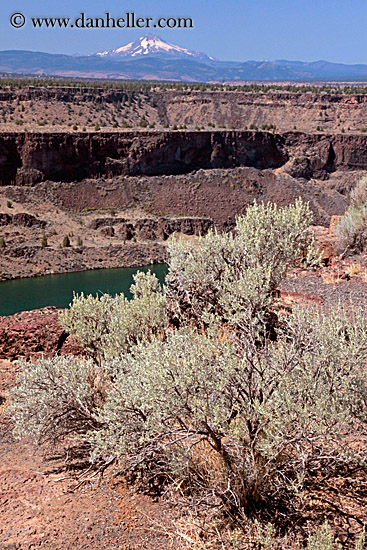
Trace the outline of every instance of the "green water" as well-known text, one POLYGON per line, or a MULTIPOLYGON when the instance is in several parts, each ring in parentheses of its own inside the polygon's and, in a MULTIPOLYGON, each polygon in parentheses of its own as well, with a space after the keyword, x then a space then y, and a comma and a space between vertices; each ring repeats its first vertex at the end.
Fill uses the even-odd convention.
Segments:
POLYGON ((10 315, 22 311, 36 309, 51 305, 63 308, 67 307, 73 299, 73 292, 88 294, 108 293, 113 295, 119 293, 124 292, 127 297, 131 297, 129 289, 133 281, 132 275, 139 271, 146 271, 151 270, 162 283, 169 268, 164 263, 138 268, 128 268, 104 269, 28 278, 0 282, 0 315, 10 315))

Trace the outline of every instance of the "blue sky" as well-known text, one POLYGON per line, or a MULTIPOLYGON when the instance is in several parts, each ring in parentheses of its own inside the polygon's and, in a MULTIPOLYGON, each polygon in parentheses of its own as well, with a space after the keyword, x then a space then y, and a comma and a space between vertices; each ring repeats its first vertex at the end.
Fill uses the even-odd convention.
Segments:
POLYGON ((352 63, 367 63, 367 0, 166 0, 91 0, 87 1, 73 0, 2 0, 0 7, 0 50, 21 49, 71 54, 76 53, 85 54, 118 47, 136 39, 146 32, 138 29, 34 29, 29 22, 21 29, 14 29, 10 26, 9 17, 13 12, 21 12, 27 17, 77 17, 82 10, 89 17, 103 16, 107 10, 114 17, 120 17, 129 11, 143 17, 191 17, 194 22, 194 29, 161 30, 157 33, 164 39, 184 47, 205 52, 220 59, 244 61, 251 59, 284 59, 312 61, 322 59, 335 62, 352 63))

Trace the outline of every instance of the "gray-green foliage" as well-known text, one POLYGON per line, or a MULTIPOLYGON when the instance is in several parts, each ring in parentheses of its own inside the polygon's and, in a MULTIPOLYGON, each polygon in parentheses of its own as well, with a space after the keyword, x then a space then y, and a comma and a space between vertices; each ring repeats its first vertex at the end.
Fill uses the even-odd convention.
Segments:
POLYGON ((336 229, 337 237, 340 248, 347 251, 358 252, 365 250, 367 243, 367 176, 363 176, 351 193, 351 200, 350 205, 347 210, 336 229))
MULTIPOLYGON (((307 550, 342 550, 342 546, 334 536, 327 520, 314 532, 309 534, 308 539, 307 550)), ((355 546, 355 550, 363 550, 365 547, 366 538, 365 535, 365 525, 361 532, 356 541, 355 546)))
POLYGON ((54 443, 67 435, 84 433, 99 426, 96 417, 97 408, 102 404, 105 381, 104 373, 100 370, 90 361, 70 356, 61 357, 57 356, 51 359, 40 359, 35 363, 23 360, 19 362, 20 372, 17 385, 12 391, 12 404, 10 408, 15 422, 15 432, 17 436, 31 435, 40 442, 50 441, 54 443))
POLYGON ((308 539, 307 550, 342 550, 342 546, 338 542, 334 540, 334 536, 327 521, 315 532, 309 535, 308 539))
POLYGON ((356 550, 363 550, 365 549, 366 539, 366 524, 364 524, 363 529, 356 542, 355 549, 356 550))
POLYGON ((260 350, 248 340, 244 354, 228 332, 197 333, 194 329, 183 328, 169 335, 165 341, 142 342, 127 354, 111 362, 108 370, 113 373, 114 382, 98 418, 103 430, 88 434, 96 451, 123 457, 129 468, 151 461, 154 454, 159 475, 165 474, 182 487, 186 485, 207 495, 214 495, 232 513, 249 512, 260 504, 282 498, 292 498, 302 489, 303 481, 327 466, 328 461, 334 463, 360 462, 364 457, 344 453, 340 441, 345 436, 358 441, 359 415, 354 406, 359 392, 354 380, 360 377, 360 365, 365 363, 367 355, 367 320, 360 315, 351 322, 344 314, 329 316, 297 310, 288 320, 286 329, 276 343, 268 343, 260 350))
POLYGON ((247 209, 245 216, 237 218, 235 233, 222 234, 211 231, 197 242, 192 243, 174 242, 170 247, 170 268, 167 280, 167 296, 174 314, 181 318, 205 322, 215 317, 232 323, 243 328, 254 322, 263 324, 266 320, 275 290, 281 282, 290 266, 302 258, 309 262, 317 260, 313 244, 313 235, 308 229, 313 217, 308 205, 297 199, 295 204, 281 209, 273 204, 254 204, 247 209))
POLYGON ((60 313, 60 321, 65 331, 76 336, 80 344, 87 354, 96 361, 100 361, 105 355, 117 355, 124 352, 132 345, 142 340, 148 340, 154 335, 158 335, 165 328, 167 321, 165 296, 157 278, 150 271, 147 273, 139 272, 134 275, 134 283, 130 289, 134 298, 130 301, 122 294, 116 296, 104 295, 94 297, 90 295, 86 297, 82 294, 74 297, 70 308, 60 313))
POLYGON ((363 450, 359 442, 366 430, 367 391, 365 369, 367 354, 367 320, 361 311, 352 318, 340 310, 329 315, 297 309, 278 324, 275 341, 270 342, 262 328, 270 315, 274 292, 284 277, 287 269, 302 257, 309 261, 315 258, 312 237, 308 229, 312 217, 308 206, 299 202, 282 210, 273 205, 252 205, 244 218, 238 218, 235 235, 212 232, 191 246, 177 242, 172 245, 167 295, 152 273, 135 275, 131 302, 124 296, 74 297, 71 308, 60 315, 64 329, 75 336, 91 360, 60 358, 21 365, 24 370, 13 393, 13 412, 18 432, 32 433, 40 439, 74 434, 90 443, 94 458, 115 456, 127 470, 146 469, 151 475, 172 480, 180 490, 221 505, 230 514, 240 516, 267 504, 292 500, 293 511, 305 481, 310 485, 317 479, 316 474, 338 464, 363 462, 363 450), (176 329, 167 322, 167 309, 179 318, 180 328, 176 329), (343 438, 356 443, 354 453, 346 453, 343 438))

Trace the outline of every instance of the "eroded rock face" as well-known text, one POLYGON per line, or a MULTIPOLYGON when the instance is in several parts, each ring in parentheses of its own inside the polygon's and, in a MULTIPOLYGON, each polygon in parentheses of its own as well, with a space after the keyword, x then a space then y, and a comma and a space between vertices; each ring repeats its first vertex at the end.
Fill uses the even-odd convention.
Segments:
POLYGON ((100 176, 184 174, 202 168, 231 168, 237 166, 249 166, 261 169, 281 167, 289 158, 283 146, 284 142, 282 136, 264 132, 160 132, 88 133, 34 133, 30 134, 4 133, 0 135, 0 185, 31 185, 43 180, 70 181, 100 176))
POLYGON ((338 170, 367 170, 367 135, 323 134, 306 134, 299 132, 289 132, 282 134, 274 134, 267 132, 239 131, 183 132, 145 132, 104 133, 4 133, 0 135, 0 185, 31 185, 44 180, 79 181, 85 178, 110 177, 121 175, 143 175, 152 176, 170 174, 184 174, 200 169, 233 168, 238 166, 253 167, 261 170, 285 166, 285 170, 294 177, 327 179, 329 173, 338 170))
POLYGON ((45 228, 47 224, 45 221, 41 220, 30 214, 26 213, 9 214, 7 213, 0 213, 0 226, 15 225, 21 227, 34 227, 45 228))
MULTIPOLYGON (((280 90, 271 92, 240 90, 217 90, 151 89, 146 93, 124 89, 115 89, 79 87, 66 87, 53 86, 41 87, 24 86, 18 89, 0 89, 0 101, 13 103, 33 101, 45 106, 53 103, 62 108, 67 106, 85 104, 92 113, 97 106, 136 103, 139 99, 140 109, 140 116, 149 110, 149 122, 162 125, 213 125, 217 128, 224 127, 245 128, 253 124, 260 128, 265 124, 275 125, 281 132, 296 129, 312 133, 320 126, 327 132, 339 132, 350 127, 357 131, 364 126, 367 119, 367 98, 366 94, 318 93, 280 90)), ((127 114, 129 123, 136 124, 139 119, 130 118, 127 114)))
POLYGON ((295 178, 303 178, 308 179, 312 178, 323 179, 327 179, 329 174, 338 170, 365 170, 367 167, 367 137, 363 135, 347 135, 341 134, 333 135, 315 134, 311 135, 301 133, 289 132, 283 135, 285 140, 285 147, 289 154, 290 160, 285 167, 285 171, 295 178))
POLYGON ((34 358, 44 356, 51 356, 55 354, 58 348, 58 344, 62 344, 59 353, 64 354, 72 354, 77 355, 81 353, 81 349, 73 337, 62 337, 63 333, 63 329, 58 319, 58 308, 54 307, 48 307, 37 310, 26 311, 10 316, 0 316, 0 359, 17 359, 21 357, 30 358, 34 358))
POLYGON ((167 218, 161 217, 157 219, 145 218, 140 218, 131 220, 115 217, 109 217, 105 218, 98 218, 92 221, 89 226, 92 229, 99 229, 103 235, 114 236, 116 231, 121 235, 124 240, 130 240, 135 237, 141 240, 165 240, 174 233, 181 233, 187 235, 205 235, 209 229, 214 228, 214 221, 210 218, 185 217, 179 218, 167 218))

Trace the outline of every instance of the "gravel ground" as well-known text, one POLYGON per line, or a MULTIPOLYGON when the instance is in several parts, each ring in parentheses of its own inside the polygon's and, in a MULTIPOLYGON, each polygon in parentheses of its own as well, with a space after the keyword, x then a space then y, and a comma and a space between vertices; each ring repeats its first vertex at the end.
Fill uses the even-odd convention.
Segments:
POLYGON ((320 274, 315 275, 310 275, 299 278, 287 278, 281 288, 283 291, 309 293, 316 294, 320 296, 326 306, 336 306, 340 304, 356 307, 367 307, 367 282, 363 281, 360 277, 353 277, 349 280, 341 279, 334 282, 325 282, 320 274))

